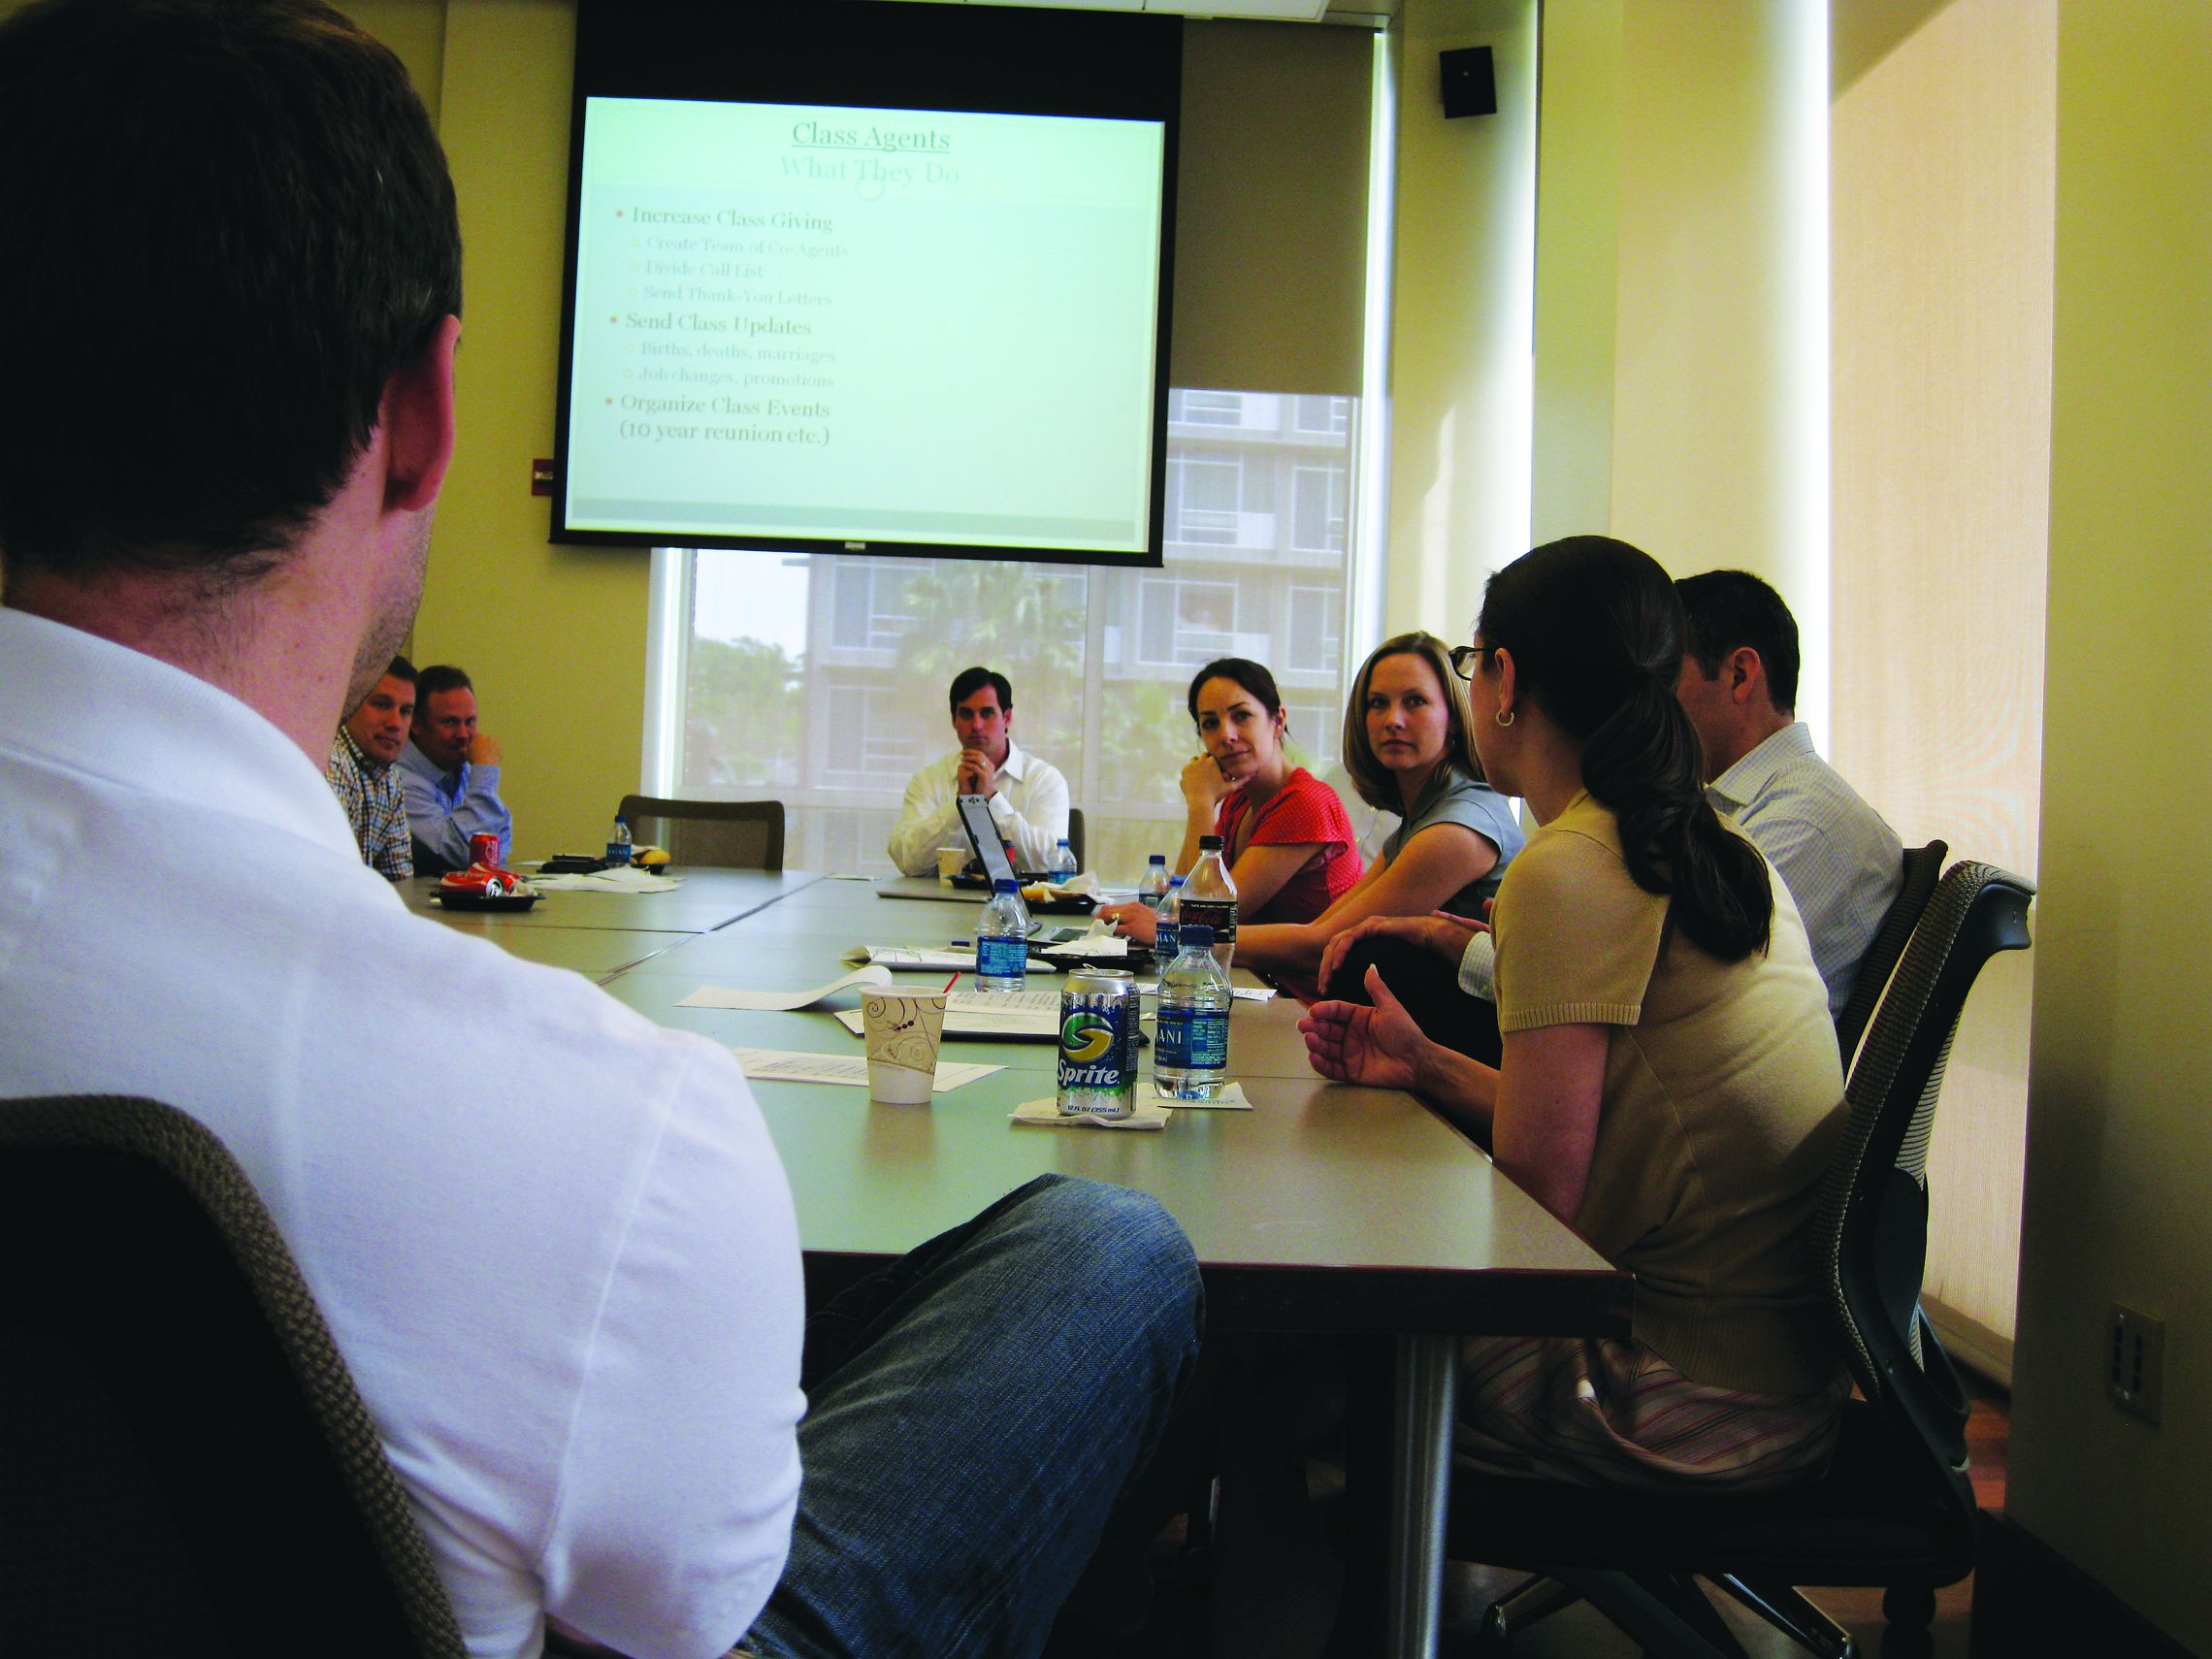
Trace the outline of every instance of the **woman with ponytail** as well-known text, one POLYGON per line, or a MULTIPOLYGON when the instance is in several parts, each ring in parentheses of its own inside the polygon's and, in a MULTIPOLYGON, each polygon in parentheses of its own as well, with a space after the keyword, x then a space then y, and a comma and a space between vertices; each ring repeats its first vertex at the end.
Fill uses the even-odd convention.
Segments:
POLYGON ((1455 655, 1469 676, 1477 750, 1495 788, 1525 798, 1540 827, 1505 876, 1493 911, 1500 1062, 1495 1069, 1425 1038, 1374 968, 1364 976, 1374 1006, 1320 1002, 1302 1025, 1316 1069, 1332 1078, 1415 1089, 1488 1123, 1497 1165, 1639 1282, 1632 1339, 1470 1338, 1463 1358, 1458 1455, 1474 1466, 1511 1474, 1659 1489, 1766 1490, 1814 1479, 1832 1451, 1844 1383, 1826 1330, 1808 1232, 1842 1114, 1842 1084, 1824 991, 1792 900, 1757 849, 1706 802, 1697 736, 1674 694, 1686 633, 1675 586, 1654 560, 1619 540, 1583 536, 1539 547, 1491 578, 1473 647, 1455 655))

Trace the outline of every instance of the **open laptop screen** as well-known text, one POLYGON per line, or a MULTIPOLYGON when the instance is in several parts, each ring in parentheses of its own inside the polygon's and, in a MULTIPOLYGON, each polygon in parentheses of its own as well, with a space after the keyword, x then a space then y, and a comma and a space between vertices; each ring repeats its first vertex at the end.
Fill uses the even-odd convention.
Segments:
POLYGON ((959 815, 986 877, 993 883, 1000 878, 1019 880, 1019 875, 1010 862, 989 807, 989 797, 980 795, 962 794, 957 797, 959 815))

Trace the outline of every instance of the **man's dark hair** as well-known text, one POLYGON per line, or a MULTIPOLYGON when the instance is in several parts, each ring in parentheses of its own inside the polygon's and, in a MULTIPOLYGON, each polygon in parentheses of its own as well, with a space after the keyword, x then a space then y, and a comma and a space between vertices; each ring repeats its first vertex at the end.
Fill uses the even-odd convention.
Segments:
POLYGON ((1793 715, 1800 666, 1799 634, 1795 620, 1779 594, 1760 577, 1740 569, 1723 569, 1682 578, 1675 583, 1688 622, 1686 648, 1708 680, 1716 676, 1727 654, 1745 645, 1758 652, 1765 670, 1770 699, 1777 712, 1793 715))
POLYGON ((472 689, 472 681, 463 669, 449 665, 435 665, 423 669, 416 675, 417 710, 427 717, 429 703, 434 696, 458 689, 472 689))
POLYGON ((407 659, 400 655, 395 655, 385 672, 385 676, 401 680, 415 686, 418 682, 417 670, 407 659))
POLYGON ((262 575, 342 484, 375 427, 387 379, 421 355, 461 302, 460 239, 453 187, 432 125, 396 56, 316 0, 41 0, 0 25, 0 548, 12 576, 33 568, 75 579, 118 566, 195 572, 211 595, 262 575))
POLYGON ((1011 685, 1004 675, 981 667, 972 667, 960 673, 952 681, 949 696, 949 706, 956 714, 960 704, 988 685, 995 691, 999 709, 1010 714, 1013 708, 1011 685))

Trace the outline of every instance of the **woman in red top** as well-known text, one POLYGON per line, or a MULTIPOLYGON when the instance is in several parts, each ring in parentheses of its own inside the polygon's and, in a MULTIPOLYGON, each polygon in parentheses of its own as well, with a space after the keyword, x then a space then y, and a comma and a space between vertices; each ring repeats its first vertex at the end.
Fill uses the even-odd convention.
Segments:
MULTIPOLYGON (((1305 922, 1318 916, 1358 882, 1362 867, 1347 813, 1335 791, 1291 762, 1284 749, 1287 722, 1273 676, 1261 664, 1230 657, 1206 665, 1191 682, 1187 701, 1204 752, 1186 764, 1180 780, 1187 810, 1187 831, 1174 867, 1187 872, 1197 861, 1199 836, 1220 833, 1239 900, 1239 931, 1253 924, 1305 922)), ((1124 904, 1104 909, 1135 942, 1150 944, 1155 936, 1153 912, 1141 904, 1124 904)))

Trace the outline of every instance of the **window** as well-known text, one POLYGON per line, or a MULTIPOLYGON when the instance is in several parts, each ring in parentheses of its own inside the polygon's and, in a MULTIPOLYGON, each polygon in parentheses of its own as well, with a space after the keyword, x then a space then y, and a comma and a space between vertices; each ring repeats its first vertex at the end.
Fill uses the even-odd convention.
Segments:
POLYGON ((1301 434, 1340 436, 1348 432, 1351 400, 1348 398, 1301 396, 1295 399, 1295 430, 1301 434))
POLYGON ((1177 391, 1167 481, 1168 560, 1161 570, 669 549, 655 557, 688 562, 687 606, 662 627, 669 687, 681 709, 648 757, 647 784, 660 793, 738 798, 771 789, 788 808, 787 861, 797 867, 875 872, 890 868, 884 850, 908 776, 953 745, 944 689, 959 670, 978 662, 1006 673, 1016 688, 1014 736, 1060 768, 1087 816, 1091 863, 1108 881, 1132 879, 1149 852, 1175 850, 1184 822, 1176 776, 1196 747, 1185 704, 1189 673, 1214 657, 1240 654, 1269 665, 1283 686, 1301 761, 1320 776, 1335 767, 1347 675, 1350 466, 1358 410, 1355 399, 1177 391))
POLYGON ((1301 549, 1342 553, 1346 544, 1349 470, 1343 462, 1333 465, 1297 465, 1293 472, 1292 546, 1301 549))
POLYGON ((1333 671, 1341 665, 1343 654, 1342 629, 1343 596, 1342 586, 1293 585, 1288 589, 1288 612, 1285 665, 1291 669, 1323 672, 1333 671))

